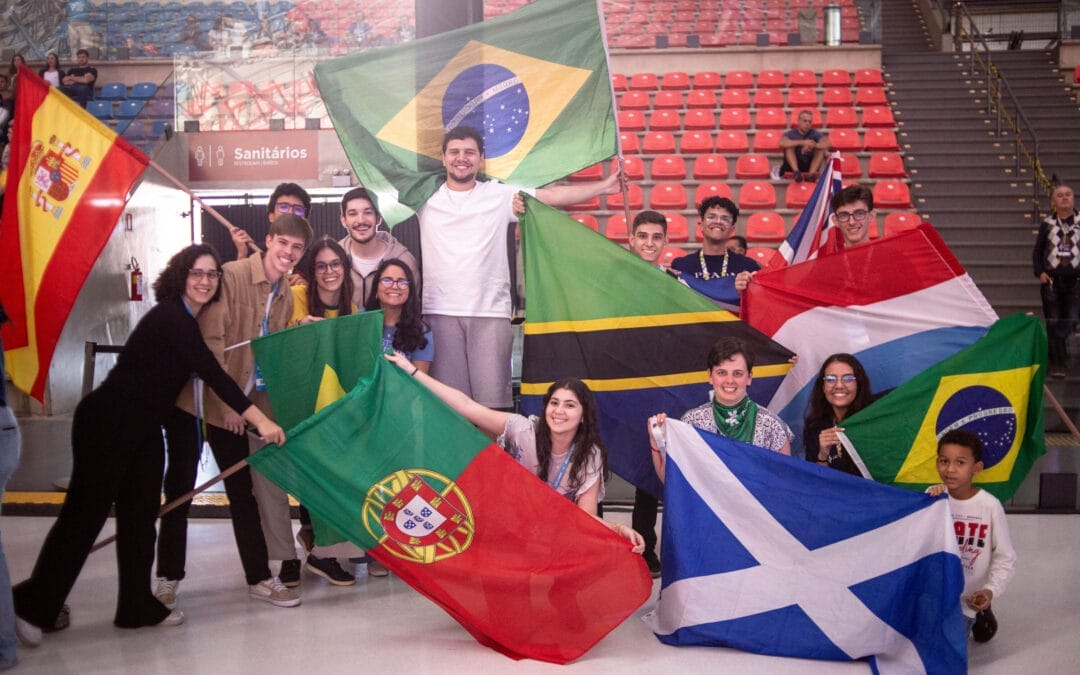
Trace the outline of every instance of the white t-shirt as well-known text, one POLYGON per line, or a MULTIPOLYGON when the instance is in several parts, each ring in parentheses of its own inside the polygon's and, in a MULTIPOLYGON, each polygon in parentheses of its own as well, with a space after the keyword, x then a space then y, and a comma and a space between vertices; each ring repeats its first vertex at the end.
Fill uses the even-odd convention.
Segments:
POLYGON ((423 256, 423 310, 425 314, 472 317, 509 318, 512 312, 510 271, 507 253, 507 235, 509 223, 518 221, 512 209, 513 196, 520 190, 533 195, 534 190, 504 184, 497 181, 481 181, 468 191, 451 191, 443 184, 418 212, 423 256))
POLYGON ((949 496, 949 503, 952 514, 954 532, 956 536, 965 577, 961 606, 965 616, 974 617, 975 611, 967 606, 965 599, 975 592, 987 588, 993 592, 993 602, 1004 592, 1006 584, 1013 574, 1016 558, 1007 527, 1005 513, 1001 504, 994 496, 981 489, 972 498, 959 500, 949 496))
MULTIPOLYGON (((576 504, 581 495, 587 492, 595 484, 599 482, 597 501, 602 502, 605 496, 605 485, 603 479, 603 466, 599 451, 594 447, 585 468, 585 474, 581 485, 575 490, 570 487, 569 465, 573 459, 564 455, 551 455, 546 482, 560 494, 568 498, 576 504), (566 470, 561 469, 565 460, 567 464, 566 470), (557 485, 551 485, 557 481, 557 485)), ((536 430, 540 421, 537 416, 510 415, 507 420, 503 434, 496 440, 514 459, 531 473, 536 476, 539 466, 536 444, 536 430)))

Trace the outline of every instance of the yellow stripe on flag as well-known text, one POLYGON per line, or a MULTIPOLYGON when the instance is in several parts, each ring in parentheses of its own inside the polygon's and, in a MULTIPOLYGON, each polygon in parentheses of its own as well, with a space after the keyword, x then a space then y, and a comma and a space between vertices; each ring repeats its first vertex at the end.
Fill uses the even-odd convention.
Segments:
MULTIPOLYGON (((594 392, 611 391, 627 391, 643 389, 674 387, 707 382, 707 374, 704 369, 685 373, 678 373, 644 377, 608 379, 583 379, 584 383, 594 392)), ((791 364, 775 364, 777 365, 760 366, 753 368, 753 376, 761 378, 785 375, 791 369, 791 364)), ((522 395, 544 395, 553 382, 535 383, 522 382, 520 386, 522 395)))
POLYGON ((723 323, 738 321, 738 317, 728 311, 714 311, 618 317, 609 317, 587 320, 572 320, 535 323, 525 322, 523 332, 527 335, 541 335, 568 332, 585 332, 682 325, 695 325, 707 323, 723 323))

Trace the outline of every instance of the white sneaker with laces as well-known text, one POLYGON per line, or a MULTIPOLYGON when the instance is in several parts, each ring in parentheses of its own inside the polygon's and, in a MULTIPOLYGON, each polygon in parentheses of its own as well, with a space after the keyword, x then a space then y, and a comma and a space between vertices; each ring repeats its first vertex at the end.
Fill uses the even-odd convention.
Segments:
POLYGON ((283 585, 278 577, 271 577, 255 585, 249 586, 249 596, 254 599, 261 600, 280 607, 295 607, 301 603, 300 597, 293 591, 283 585))
POLYGON ((173 580, 159 577, 157 583, 154 593, 155 597, 167 608, 171 610, 175 609, 177 602, 177 592, 180 579, 173 580))

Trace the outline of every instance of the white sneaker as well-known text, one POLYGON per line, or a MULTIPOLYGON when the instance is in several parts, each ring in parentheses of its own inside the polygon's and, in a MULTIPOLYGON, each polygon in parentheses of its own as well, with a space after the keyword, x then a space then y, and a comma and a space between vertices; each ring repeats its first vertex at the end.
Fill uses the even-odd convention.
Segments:
POLYGON ((772 166, 770 173, 770 180, 780 180, 780 166, 781 165, 777 164, 772 166))
POLYGON ((181 625, 185 621, 185 616, 181 610, 173 610, 168 616, 156 625, 163 627, 169 627, 181 625))
POLYGON ((163 578, 157 578, 157 584, 154 593, 155 597, 167 608, 171 610, 175 609, 177 602, 177 592, 180 579, 175 580, 163 578))
POLYGON ((293 591, 283 585, 278 577, 271 577, 255 585, 249 586, 249 597, 264 601, 280 607, 291 607, 298 606, 301 602, 300 597, 293 591))
POLYGON ((15 632, 20 643, 25 647, 34 648, 39 646, 42 640, 42 630, 38 627, 15 615, 15 632))

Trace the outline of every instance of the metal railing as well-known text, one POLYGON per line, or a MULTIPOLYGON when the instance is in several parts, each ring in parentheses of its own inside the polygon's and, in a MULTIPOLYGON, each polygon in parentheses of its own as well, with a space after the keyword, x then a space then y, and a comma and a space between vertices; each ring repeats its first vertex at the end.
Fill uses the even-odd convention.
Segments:
POLYGON ((989 46, 962 2, 957 2, 953 4, 952 31, 954 48, 958 52, 968 51, 971 72, 979 68, 985 73, 987 86, 987 105, 996 118, 996 135, 1001 138, 1003 131, 1011 132, 1015 145, 1015 167, 1018 178, 1023 169, 1029 168, 1033 177, 1031 202, 1034 222, 1041 220, 1042 196, 1049 198, 1053 191, 1053 185, 1043 169, 1039 157, 1039 141, 1038 136, 1006 79, 993 63, 989 46))

